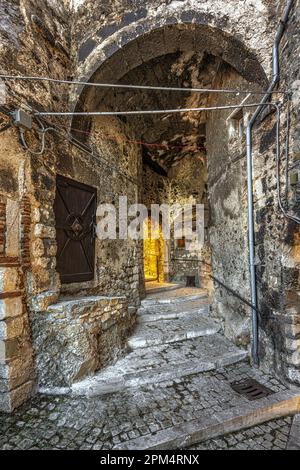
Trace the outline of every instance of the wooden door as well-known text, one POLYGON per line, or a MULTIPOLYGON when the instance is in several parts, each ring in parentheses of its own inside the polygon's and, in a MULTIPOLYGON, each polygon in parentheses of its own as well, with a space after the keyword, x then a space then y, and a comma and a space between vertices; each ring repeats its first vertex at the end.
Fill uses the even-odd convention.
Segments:
POLYGON ((81 282, 92 280, 94 276, 95 250, 95 234, 96 194, 96 189, 87 185, 59 175, 57 176, 56 195, 54 205, 56 224, 57 252, 57 271, 59 272, 62 283, 81 282))

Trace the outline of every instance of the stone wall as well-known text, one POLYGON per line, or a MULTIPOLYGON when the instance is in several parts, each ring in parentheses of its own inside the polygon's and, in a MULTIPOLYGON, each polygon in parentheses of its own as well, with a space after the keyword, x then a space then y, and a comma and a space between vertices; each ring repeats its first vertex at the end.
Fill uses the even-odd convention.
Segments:
POLYGON ((166 183, 166 177, 159 174, 154 171, 147 165, 143 165, 142 182, 142 192, 141 199, 142 203, 146 205, 149 210, 152 204, 158 204, 167 203, 166 183))
POLYGON ((204 244, 199 248, 190 246, 190 242, 186 240, 183 247, 179 247, 176 239, 171 240, 170 247, 170 276, 172 280, 186 284, 188 276, 195 277, 195 285, 207 288, 210 292, 211 286, 211 282, 207 274, 208 267, 203 263, 211 263, 208 243, 207 242, 207 228, 209 215, 209 211, 207 195, 207 164, 205 152, 199 153, 191 152, 191 154, 187 155, 174 166, 170 170, 168 174, 170 180, 167 188, 168 200, 170 204, 202 204, 204 211, 204 244))
MULTIPOLYGON (((245 298, 249 300, 249 279, 247 233, 247 192, 245 146, 245 134, 240 136, 237 129, 230 138, 229 134, 231 122, 227 120, 232 113, 232 109, 209 112, 207 126, 207 148, 209 201, 211 212, 209 231, 209 241, 211 247, 213 275, 245 298)), ((250 340, 250 321, 249 308, 223 288, 215 282, 212 310, 214 316, 222 321, 225 334, 239 345, 247 347, 250 340)), ((223 70, 220 70, 216 88, 247 88, 247 84, 239 77, 235 71, 224 66, 223 70)), ((217 106, 224 103, 224 96, 213 96, 210 102, 210 106, 217 106)), ((239 103, 244 97, 240 98, 226 96, 226 104, 239 103)))
POLYGON ((73 300, 63 300, 48 307, 47 311, 36 313, 33 323, 33 339, 37 352, 36 365, 39 372, 38 383, 40 387, 66 387, 104 366, 108 363, 115 361, 123 352, 128 335, 134 323, 134 316, 128 312, 128 300, 124 297, 89 296, 82 298, 73 298, 73 300))
MULTIPOLYGON (((44 163, 24 152, 16 129, 7 129, 1 135, 0 143, 1 153, 0 175, 1 225, 1 250, 0 267, 1 271, 0 358, 0 410, 10 411, 19 405, 35 391, 35 375, 31 337, 31 330, 28 314, 28 307, 32 302, 32 292, 38 293, 43 289, 42 272, 48 277, 46 262, 42 268, 41 256, 33 258, 33 228, 32 223, 39 205, 31 186, 32 181, 42 180, 46 184, 49 170, 44 163), (40 282, 35 282, 32 288, 32 281, 38 278, 40 282)), ((66 76, 70 63, 70 36, 67 21, 67 10, 62 2, 34 1, 1 1, 0 10, 1 17, 0 32, 1 49, 0 56, 2 73, 16 74, 66 76)), ((21 81, 10 82, 6 84, 4 105, 8 111, 22 105, 35 109, 64 107, 64 94, 60 87, 43 82, 36 83, 21 81)), ((38 140, 37 135, 28 137, 28 144, 36 148, 38 140)), ((36 236, 35 241, 42 247, 47 242, 46 238, 36 236)), ((5 124, 10 120, 1 113, 1 124, 5 124)), ((35 226, 34 230, 36 234, 43 227, 35 226)), ((47 277, 47 290, 51 282, 47 277)), ((53 165, 53 156, 50 166, 53 165)))
MULTIPOLYGON (((129 203, 136 200, 138 190, 136 181, 139 171, 137 150, 124 151, 125 131, 112 122, 104 131, 99 123, 93 123, 94 140, 88 140, 91 150, 80 149, 68 141, 68 122, 63 118, 54 118, 47 122, 47 126, 56 125, 57 132, 49 131, 45 138, 45 151, 40 155, 35 155, 24 149, 20 143, 18 130, 14 128, 6 130, 1 134, 0 193, 1 312, 0 317, 0 409, 10 411, 29 397, 36 389, 36 377, 39 383, 56 383, 57 379, 50 372, 38 335, 33 334, 33 349, 31 331, 38 332, 41 312, 46 332, 51 322, 51 315, 47 310, 50 305, 55 305, 63 296, 126 295, 126 307, 123 301, 121 315, 118 308, 111 308, 109 336, 101 326, 105 305, 99 304, 93 327, 98 323, 98 338, 100 357, 94 364, 94 369, 117 356, 124 346, 126 335, 134 320, 134 309, 127 310, 127 304, 138 305, 140 284, 139 268, 142 251, 137 243, 114 242, 97 240, 95 280, 91 282, 72 285, 61 285, 56 269, 56 237, 53 207, 57 174, 61 174, 97 187, 97 202, 117 202, 117 195, 127 194, 129 203), (96 136, 98 132, 106 135, 106 140, 96 136), (120 163, 120 170, 112 170, 112 161, 117 168, 120 163), (113 135, 112 140, 107 137, 109 133, 113 135)), ((68 8, 69 2, 38 1, 1 2, 5 20, 0 26, 2 46, 1 53, 2 72, 19 75, 34 75, 67 78, 73 76, 70 52, 71 28, 71 19, 68 8)), ((53 83, 25 81, 8 81, 6 85, 6 96, 5 109, 9 111, 19 106, 35 110, 66 110, 70 88, 53 83)), ((27 144, 34 152, 39 150, 41 137, 36 131, 40 124, 35 120, 34 131, 25 133, 27 144)), ((1 114, 1 126, 10 120, 1 114)), ((72 339, 66 336, 60 344, 68 343, 72 339)), ((60 339, 64 333, 71 334, 71 330, 61 330, 60 339)), ((77 363, 73 357, 74 370, 77 363)))
MULTIPOLYGON (((256 242, 259 265, 257 269, 259 304, 261 310, 260 319, 260 352, 263 366, 266 370, 271 366, 282 376, 293 382, 300 383, 300 360, 299 353, 300 349, 299 332, 300 319, 299 284, 299 224, 285 217, 279 206, 276 180, 275 137, 275 116, 273 112, 261 118, 256 130, 255 175, 256 242)), ((291 90, 289 146, 288 172, 286 177, 286 159, 285 155, 287 111, 288 107, 286 101, 281 108, 281 145, 280 188, 283 208, 290 214, 300 217, 299 202, 299 151, 299 29, 300 6, 297 0, 291 13, 289 22, 280 46, 280 62, 281 72, 280 89, 291 90)), ((283 8, 284 2, 280 2, 280 7, 283 8)))

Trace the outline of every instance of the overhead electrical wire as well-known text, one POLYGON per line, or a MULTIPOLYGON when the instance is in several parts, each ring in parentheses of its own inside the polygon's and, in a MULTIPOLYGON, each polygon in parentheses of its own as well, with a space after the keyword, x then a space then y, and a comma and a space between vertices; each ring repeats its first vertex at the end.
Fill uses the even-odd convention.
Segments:
MULTIPOLYGON (((51 123, 47 123, 47 127, 44 126, 44 130, 40 129, 39 132, 45 134, 50 131, 54 132, 62 138, 66 140, 77 147, 82 151, 89 155, 96 160, 102 163, 112 170, 118 173, 122 177, 128 180, 137 187, 138 183, 136 179, 127 175, 119 169, 113 165, 107 160, 91 149, 86 146, 81 142, 71 135, 67 135, 62 133, 57 127, 57 125, 50 122, 51 123)), ((0 112, 6 116, 12 118, 13 113, 6 108, 0 106, 0 112)), ((26 150, 35 155, 42 155, 38 150, 36 154, 36 152, 29 148, 25 139, 25 146, 22 140, 21 136, 20 136, 22 144, 23 144, 26 150)))
MULTIPOLYGON (((265 95, 266 91, 246 90, 220 89, 197 88, 185 87, 172 87, 154 86, 142 85, 102 83, 94 82, 89 82, 77 80, 69 80, 57 79, 49 77, 27 76, 10 75, 6 74, 0 74, 0 79, 14 80, 43 81, 60 84, 77 85, 105 88, 135 89, 139 90, 160 91, 166 91, 208 93, 216 93, 245 94, 265 95)), ((280 90, 276 90, 271 93, 285 94, 289 93, 288 91, 280 90)))
MULTIPOLYGON (((191 108, 182 108, 163 110, 147 110, 123 111, 77 112, 36 112, 33 114, 37 117, 42 116, 68 116, 70 117, 76 115, 83 116, 87 116, 91 115, 96 116, 127 115, 154 114, 164 114, 188 112, 193 112, 210 111, 232 109, 240 109, 261 106, 261 103, 244 103, 237 105, 229 105, 209 107, 191 108)), ((278 203, 281 210, 285 217, 299 224, 300 223, 300 219, 297 217, 288 213, 283 206, 281 198, 280 177, 280 111, 278 103, 270 102, 265 102, 263 106, 271 106, 275 107, 277 116, 276 127, 276 163, 277 185, 278 203)))
MULTIPOLYGON (((227 105, 221 106, 207 107, 185 108, 164 109, 148 110, 142 110, 120 111, 110 111, 72 112, 63 112, 49 111, 35 112, 33 116, 65 116, 69 117, 76 116, 107 116, 130 115, 159 114, 185 113, 190 112, 198 112, 219 110, 234 109, 248 108, 252 107, 256 107, 260 105, 259 103, 250 103, 248 104, 227 105)), ((274 105, 274 102, 266 102, 265 105, 274 105)))
MULTIPOLYGON (((111 111, 77 112, 54 112, 50 111, 40 112, 35 110, 33 114, 39 121, 41 125, 41 129, 38 131, 42 136, 41 148, 37 151, 33 151, 28 146, 24 134, 24 130, 20 128, 20 136, 22 143, 27 150, 36 155, 40 155, 43 153, 45 146, 45 133, 52 130, 58 132, 54 127, 44 128, 39 117, 46 116, 66 116, 70 117, 75 116, 107 116, 130 115, 157 114, 185 113, 190 112, 198 112, 219 110, 248 108, 260 106, 262 103, 241 103, 236 105, 229 105, 209 107, 187 108, 145 110, 123 111, 111 111)), ((277 117, 276 160, 277 188, 279 206, 285 217, 289 218, 297 223, 300 223, 300 219, 297 217, 287 213, 282 204, 280 184, 280 140, 279 136, 280 122, 280 113, 278 104, 273 102, 265 102, 263 106, 274 106, 277 110, 277 117)), ((83 144, 71 135, 72 136, 67 137, 69 141, 81 146, 83 144)), ((106 164, 111 166, 108 161, 98 156, 96 156, 106 164)), ((122 175, 126 178, 132 181, 132 179, 121 172, 122 175)), ((42 77, 26 77, 29 79, 31 78, 42 79, 42 77)), ((6 78, 18 78, 15 76, 6 76, 6 78)), ((146 143, 136 142, 142 145, 146 145, 146 143)), ((93 152, 88 151, 87 153, 94 155, 93 152)), ((224 90, 217 90, 221 92, 227 92, 224 90)), ((113 165, 114 170, 119 172, 113 165)), ((0 79, 4 76, 0 74, 0 79)))

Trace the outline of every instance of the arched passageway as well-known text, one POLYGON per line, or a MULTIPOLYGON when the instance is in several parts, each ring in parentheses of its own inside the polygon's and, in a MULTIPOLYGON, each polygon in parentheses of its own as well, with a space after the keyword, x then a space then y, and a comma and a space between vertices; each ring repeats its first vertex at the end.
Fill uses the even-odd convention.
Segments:
MULTIPOLYGON (((106 146, 112 149, 109 158, 126 171, 136 168, 135 175, 138 182, 138 199, 149 208, 152 203, 180 203, 203 204, 205 211, 205 243, 200 251, 190 251, 176 240, 170 240, 166 254, 167 271, 164 276, 169 280, 185 283, 188 278, 194 277, 196 284, 212 289, 210 264, 214 266, 214 274, 229 280, 233 287, 239 286, 242 295, 248 298, 248 284, 247 239, 245 227, 246 208, 244 170, 244 160, 237 157, 244 152, 242 126, 250 112, 221 110, 213 112, 192 112, 175 114, 109 117, 74 116, 72 123, 73 134, 85 144, 92 144, 101 151, 106 146), (230 164, 236 158, 236 164, 230 164), (117 144, 120 149, 113 148, 117 144)), ((264 72, 254 53, 248 50, 241 42, 218 29, 203 25, 189 24, 179 25, 175 24, 156 29, 125 44, 120 50, 108 57, 97 70, 91 60, 92 81, 188 88, 212 88, 244 90, 261 90, 266 81, 264 72), (133 52, 136 48, 142 53, 143 60, 138 63, 139 54, 133 52)), ((76 111, 92 111, 175 109, 240 104, 246 94, 221 94, 109 88, 86 87, 77 102, 76 111)), ((250 320, 247 309, 218 288, 213 297, 213 312, 224 322, 226 334, 244 347, 249 343, 249 332, 250 320)), ((144 272, 142 256, 139 270, 142 278, 144 272)), ((246 98, 248 103, 256 99, 255 94, 246 98)))
MULTIPOLYGON (((163 267, 150 275, 184 285, 188 282, 205 288, 211 295, 210 314, 217 320, 225 335, 246 351, 249 346, 251 333, 249 304, 241 302, 241 297, 249 300, 249 270, 247 251, 247 202, 245 168, 245 128, 252 110, 240 107, 242 100, 258 102, 270 76, 271 48, 282 2, 260 0, 256 2, 193 2, 195 8, 189 9, 190 2, 164 2, 155 0, 155 8, 137 1, 130 12, 131 2, 118 2, 118 13, 109 11, 109 2, 82 2, 79 13, 57 24, 53 7, 43 16, 38 6, 34 14, 30 7, 7 9, 15 24, 21 23, 14 36, 4 31, 4 63, 7 68, 8 101, 2 111, 7 122, 20 104, 41 110, 74 111, 164 110, 163 114, 94 116, 52 117, 47 121, 44 113, 39 113, 44 126, 53 125, 56 132, 47 128, 46 145, 37 156, 32 150, 37 149, 41 135, 35 132, 38 123, 25 131, 28 145, 20 146, 16 122, 1 127, 3 186, 1 193, 1 258, 4 276, 14 276, 13 285, 4 283, 3 330, 5 335, 14 321, 10 317, 11 309, 19 314, 13 331, 20 346, 12 354, 22 366, 21 379, 8 384, 15 362, 5 364, 6 407, 13 408, 11 400, 16 389, 21 402, 35 387, 35 366, 40 386, 67 386, 118 359, 126 348, 145 289, 145 248, 140 240, 122 239, 122 219, 116 219, 114 240, 94 238, 97 205, 104 203, 118 214, 124 195, 129 205, 141 201, 149 211, 153 203, 204 205, 204 244, 190 250, 186 238, 165 240, 160 261, 163 267), (143 89, 92 86, 96 82, 124 85, 138 84, 155 88, 143 89), (55 77, 80 79, 90 82, 80 87, 49 79, 55 77), (172 113, 168 110, 215 107, 214 111, 172 113), (195 92, 189 88, 224 90, 233 89, 235 93, 195 92), (67 244, 81 250, 81 254, 65 251, 67 244), (233 105, 235 110, 219 108, 223 105, 233 105), (211 273, 223 283, 212 282, 211 273), (240 297, 231 295, 225 284, 240 297), (11 288, 17 297, 11 301, 11 288), (11 63, 12 50, 17 59, 11 63), (24 397, 20 386, 26 384, 24 397), (60 188, 62 197, 56 205, 60 188), (29 76, 11 78, 22 73, 29 76)), ((276 122, 271 109, 265 108, 253 132, 255 242, 260 331, 260 358, 265 369, 278 371, 280 375, 299 383, 299 238, 296 225, 286 220, 278 208, 275 144, 276 122)), ((297 56, 297 17, 292 12, 289 38, 280 52, 283 70, 281 87, 294 91, 298 71, 297 62, 291 64, 290 57, 297 56)), ((285 201, 292 211, 298 204, 298 182, 288 176, 296 166, 299 149, 290 138, 291 147, 295 161, 285 174, 285 201)), ((292 97, 292 127, 296 129, 299 96, 292 97)), ((288 121, 285 100, 281 97, 283 120, 288 121)), ((2 353, 5 361, 9 359, 9 348, 2 353)))
MULTIPOLYGON (((240 298, 249 299, 249 276, 247 230, 247 206, 245 168, 245 129, 251 110, 240 105, 259 101, 265 82, 265 75, 258 59, 240 41, 217 29, 204 25, 169 25, 152 31, 124 44, 120 51, 110 55, 98 68, 91 62, 91 82, 108 82, 123 85, 142 84, 153 89, 86 86, 76 101, 75 111, 88 114, 72 116, 70 129, 78 147, 87 151, 90 160, 72 155, 67 161, 62 155, 58 160, 58 173, 88 185, 97 193, 97 203, 107 203, 119 210, 121 196, 126 196, 128 204, 141 202, 150 210, 153 203, 204 205, 204 242, 201 247, 188 248, 185 240, 175 240, 174 236, 164 246, 163 269, 153 274, 164 280, 203 287, 209 291, 211 298, 211 314, 220 322, 227 337, 241 347, 249 348, 251 333, 251 317, 249 313, 249 302, 241 303, 240 298), (113 115, 114 111, 134 111, 139 110, 164 110, 163 114, 125 115, 113 115), (167 110, 199 108, 215 107, 215 110, 173 112, 167 110), (136 64, 133 47, 143 52, 143 60, 136 64), (88 115, 98 110, 112 112, 110 116, 88 115), (190 90, 195 89, 224 90, 219 93, 190 90), (212 275, 224 283, 212 283, 212 275), (222 109, 229 105, 235 109, 222 109)), ((55 294, 71 297, 82 293, 124 296, 124 311, 127 302, 134 312, 145 294, 144 247, 141 241, 118 238, 96 240, 94 265, 90 267, 91 279, 83 283, 61 283, 55 294)), ((116 355, 114 346, 99 360, 98 352, 101 342, 96 339, 96 358, 76 365, 76 373, 61 380, 70 381, 102 366, 116 355)), ((262 332, 265 360, 268 365, 278 353, 274 349, 274 337, 277 333, 270 322, 265 322, 266 330, 262 332)), ((116 348, 119 354, 135 319, 128 311, 120 320, 116 348)), ((267 110, 268 119, 263 124, 270 137, 258 150, 267 160, 273 144, 274 116, 267 110)), ((262 252, 269 250, 269 259, 276 255, 276 245, 270 245, 269 234, 260 238, 262 252)), ((269 281, 267 272, 262 270, 259 287, 263 296, 269 281)), ((256 185, 265 185, 266 170, 256 173, 256 185)), ((285 342, 284 332, 281 332, 281 345, 285 342)), ((270 183, 265 192, 273 191, 270 183)), ((53 264, 53 277, 58 275, 53 264)), ((120 233, 120 222, 116 228, 116 233, 120 233)), ((112 341, 108 333, 107 342, 112 341)))

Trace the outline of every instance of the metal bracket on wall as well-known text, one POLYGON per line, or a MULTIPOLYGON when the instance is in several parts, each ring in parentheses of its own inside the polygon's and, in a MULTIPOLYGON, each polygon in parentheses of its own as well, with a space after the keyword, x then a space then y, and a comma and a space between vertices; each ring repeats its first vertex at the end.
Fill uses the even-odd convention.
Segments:
POLYGON ((13 120, 14 118, 13 124, 18 127, 31 130, 32 128, 32 115, 31 115, 25 111, 19 108, 20 109, 16 109, 13 113, 13 120))

